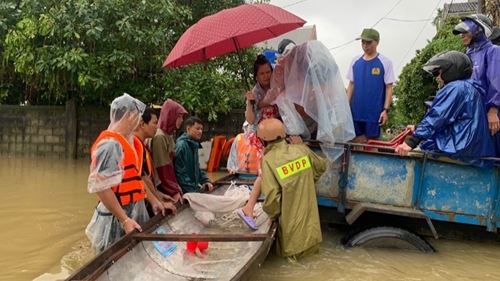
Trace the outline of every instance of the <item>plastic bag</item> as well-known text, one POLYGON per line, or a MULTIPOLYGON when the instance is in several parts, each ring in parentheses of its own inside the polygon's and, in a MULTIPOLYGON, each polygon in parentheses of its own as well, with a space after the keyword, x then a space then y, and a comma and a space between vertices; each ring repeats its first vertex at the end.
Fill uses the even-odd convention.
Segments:
POLYGON ((215 220, 215 214, 211 212, 209 212, 195 211, 194 215, 196 219, 206 225, 213 224, 215 220))

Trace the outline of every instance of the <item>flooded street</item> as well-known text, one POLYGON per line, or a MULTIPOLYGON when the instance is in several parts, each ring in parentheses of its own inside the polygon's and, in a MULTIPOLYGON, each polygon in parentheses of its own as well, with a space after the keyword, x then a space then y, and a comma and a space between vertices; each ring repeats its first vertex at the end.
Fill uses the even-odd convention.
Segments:
MULTIPOLYGON (((86 192, 86 184, 88 169, 88 161, 70 161, 57 159, 27 158, 2 155, 0 162, 0 175, 2 179, 0 203, 2 207, 0 211, 0 219, 4 226, 0 234, 0 256, 1 280, 33 280, 42 275, 50 277, 54 280, 61 271, 61 258, 86 236, 83 231, 90 217, 97 199, 86 192)), ((52 280, 43 277, 37 280, 52 280)))
MULTIPOLYGON (((3 226, 0 236, 0 280, 33 280, 40 281, 64 279, 74 267, 78 266, 90 256, 84 230, 91 217, 97 198, 86 191, 86 184, 89 164, 87 159, 75 161, 38 158, 26 158, 1 155, 0 160, 0 174, 2 178, 0 204, 0 220, 3 226)), ((428 239, 438 252, 430 254, 394 250, 372 249, 345 249, 338 243, 344 233, 333 231, 324 233, 321 253, 312 257, 304 259, 293 265, 273 255, 268 256, 267 260, 254 276, 253 280, 424 280, 500 280, 500 244, 428 239)))

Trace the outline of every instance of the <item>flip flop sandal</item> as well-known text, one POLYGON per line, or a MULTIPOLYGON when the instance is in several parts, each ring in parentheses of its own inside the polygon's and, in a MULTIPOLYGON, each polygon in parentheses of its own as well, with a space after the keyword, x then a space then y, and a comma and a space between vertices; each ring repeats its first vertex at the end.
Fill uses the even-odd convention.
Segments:
POLYGON ((239 217, 252 229, 254 230, 258 230, 252 217, 247 216, 241 211, 243 210, 239 210, 238 213, 239 217))

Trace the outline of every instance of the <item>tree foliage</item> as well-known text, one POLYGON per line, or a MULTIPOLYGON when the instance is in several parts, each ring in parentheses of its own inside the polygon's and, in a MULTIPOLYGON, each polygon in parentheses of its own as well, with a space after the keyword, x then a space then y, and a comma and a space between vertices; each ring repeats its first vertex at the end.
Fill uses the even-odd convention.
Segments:
POLYGON ((392 125, 413 124, 420 122, 425 110, 423 103, 427 98, 434 95, 439 90, 439 86, 435 78, 434 78, 422 69, 423 65, 431 58, 438 53, 449 50, 466 51, 462 43, 460 37, 452 34, 453 27, 460 21, 455 17, 449 17, 438 31, 432 40, 428 42, 427 46, 420 50, 416 50, 416 56, 404 67, 394 88, 394 95, 397 100, 395 104, 395 117, 390 120, 392 125))
POLYGON ((60 104, 71 98, 76 99, 80 105, 108 105, 114 97, 127 92, 150 104, 161 104, 168 97, 174 98, 195 114, 208 114, 210 119, 217 118, 217 113, 228 112, 231 108, 243 106, 243 93, 247 87, 244 79, 249 79, 249 71, 243 72, 244 68, 249 70, 259 49, 252 47, 241 51, 242 65, 238 60, 238 56, 230 54, 211 60, 205 69, 201 63, 175 69, 161 69, 162 64, 177 41, 187 28, 203 17, 244 3, 244 0, 144 0, 140 1, 110 0, 3 0, 0 5, 0 48, 2 61, 1 70, 0 102, 15 103, 26 102, 30 104, 60 104))

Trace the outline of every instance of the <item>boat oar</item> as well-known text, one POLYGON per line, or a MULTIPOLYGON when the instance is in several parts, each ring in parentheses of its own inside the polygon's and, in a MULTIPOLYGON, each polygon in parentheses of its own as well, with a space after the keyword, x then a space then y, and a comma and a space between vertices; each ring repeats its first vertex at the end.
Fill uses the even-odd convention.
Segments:
POLYGON ((198 234, 194 236, 190 234, 157 234, 139 233, 134 235, 133 234, 133 238, 140 241, 201 241, 224 242, 251 241, 263 241, 269 236, 266 234, 198 234))

